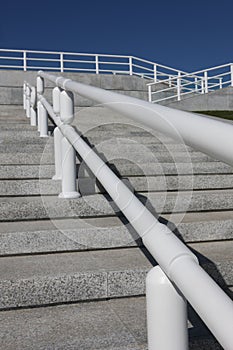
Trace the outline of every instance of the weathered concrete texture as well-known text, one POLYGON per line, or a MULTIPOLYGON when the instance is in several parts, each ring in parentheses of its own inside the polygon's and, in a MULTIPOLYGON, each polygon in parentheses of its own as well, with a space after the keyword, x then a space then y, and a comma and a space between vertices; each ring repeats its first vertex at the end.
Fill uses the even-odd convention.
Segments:
MULTIPOLYGON (((130 161, 122 161, 117 159, 107 164, 115 171, 115 172, 125 177, 132 176, 174 175, 197 174, 220 174, 224 175, 233 173, 232 167, 219 162, 193 163, 190 167, 190 163, 163 163, 159 164, 145 163, 141 163, 135 164, 130 161)), ((16 165, 13 164, 9 165, 0 165, 0 179, 19 179, 50 178, 54 175, 54 165, 38 164, 32 164, 30 165, 26 164, 16 165)))
MULTIPOLYGON (((122 181, 132 190, 139 192, 154 192, 183 190, 222 189, 232 188, 233 178, 233 174, 223 176, 221 175, 199 175, 193 176, 189 175, 171 176, 147 176, 122 178, 122 181)), ((62 189, 60 180, 56 181, 49 179, 32 180, 34 179, 23 180, 19 179, 15 180, 0 180, 0 195, 2 196, 51 195, 58 195, 62 189)), ((98 193, 106 193, 106 190, 97 182, 95 178, 80 178, 77 181, 77 187, 82 195, 86 195, 98 193)))
MULTIPOLYGON (((4 311, 1 315, 0 319, 1 333, 0 337, 2 346, 6 350, 16 349, 21 350, 41 349, 68 350, 143 350, 147 350, 147 331, 146 326, 145 297, 134 298, 120 299, 63 306, 56 306, 52 308, 46 308, 4 311)), ((194 324, 189 324, 190 350, 220 350, 222 349, 209 333, 204 330, 198 318, 194 324)))
MULTIPOLYGON (((146 274, 152 265, 138 248, 132 248, 121 250, 99 251, 46 255, 15 257, 7 257, 1 258, 0 275, 0 308, 7 308, 23 306, 50 304, 83 300, 101 299, 111 297, 117 297, 139 295, 145 293, 145 280, 146 274)), ((233 242, 215 242, 217 243, 192 244, 191 247, 196 251, 202 265, 223 288, 233 284, 233 272, 231 267, 233 261, 232 252, 233 242)))
POLYGON ((17 165, 11 164, 13 165, 0 165, 0 179, 30 179, 37 178, 35 179, 42 178, 51 178, 54 174, 54 165, 27 165, 29 164, 21 165, 17 165))
POLYGON ((75 227, 72 229, 49 230, 49 231, 44 230, 38 231, 4 233, 0 234, 0 255, 26 254, 51 252, 68 251, 77 251, 93 249, 106 249, 113 248, 134 247, 138 245, 135 241, 137 234, 131 234, 126 227, 122 226, 118 227, 96 228, 97 227, 89 228, 81 228, 75 227))
POLYGON ((69 350, 73 349, 92 350, 110 349, 117 350, 141 350, 146 348, 146 344, 145 303, 143 298, 132 298, 116 303, 116 301, 109 301, 97 303, 86 303, 78 305, 63 306, 59 306, 52 308, 44 308, 28 310, 9 311, 4 313, 1 320, 1 343, 5 350, 9 350, 17 347, 18 350, 44 349, 69 350))
POLYGON ((159 104, 162 104, 172 108, 176 108, 182 110, 195 111, 218 110, 233 110, 233 101, 232 92, 233 90, 231 86, 226 88, 205 94, 192 95, 183 99, 180 101, 167 101, 159 102, 159 104))
MULTIPOLYGON (((81 197, 75 200, 62 200, 55 196, 31 197, 14 197, 14 201, 11 197, 4 197, 0 198, 0 221, 29 220, 52 218, 91 217, 89 216, 112 215, 120 212, 115 204, 107 197, 99 194, 81 197)), ((195 211, 228 210, 233 209, 233 190, 209 190, 211 191, 179 192, 164 192, 150 193, 147 199, 143 194, 139 194, 139 199, 153 212, 158 214, 165 213, 172 213, 190 211, 195 211)))
MULTIPOLYGON (((59 76, 64 76, 72 80, 110 90, 116 91, 120 93, 146 100, 148 100, 148 95, 146 83, 148 82, 141 78, 135 76, 131 77, 126 75, 100 75, 80 73, 66 73, 52 72, 52 74, 59 76)), ((10 71, 0 71, 0 105, 22 105, 22 88, 24 80, 35 86, 37 72, 10 71)), ((77 95, 75 97, 75 105, 86 107, 95 105, 94 102, 77 95)), ((45 94, 51 102, 51 90, 54 84, 46 81, 46 90, 45 94)))
MULTIPOLYGON (((22 87, 1 87, 0 85, 0 105, 15 105, 17 106, 22 105, 23 98, 22 93, 22 87)), ((146 91, 142 91, 116 90, 117 92, 121 94, 126 95, 148 101, 148 94, 146 91)), ((87 107, 94 106, 97 104, 94 101, 84 98, 79 95, 75 95, 74 102, 75 100, 75 106, 83 107, 87 107)), ((52 100, 52 89, 47 89, 44 95, 51 104, 52 100)))
MULTIPOLYGON (((102 88, 114 90, 127 90, 131 91, 136 90, 143 90, 148 91, 146 86, 147 80, 142 79, 135 76, 121 75, 100 74, 100 75, 84 73, 66 72, 63 73, 59 72, 52 72, 51 74, 58 76, 63 76, 70 79, 86 84, 91 85, 102 88)), ((37 73, 37 71, 26 71, 28 72, 21 71, 17 71, 1 70, 0 75, 0 86, 7 87, 22 87, 25 80, 31 84, 35 84, 37 73)), ((53 87, 54 84, 46 81, 46 87, 53 87)))
POLYGON ((150 264, 144 255, 136 248, 125 250, 99 251, 76 253, 68 253, 60 255, 55 254, 46 256, 10 257, 2 258, 1 262, 0 273, 1 277, 0 284, 1 295, 0 300, 0 308, 5 308, 21 306, 50 304, 61 302, 68 302, 80 300, 101 299, 114 296, 139 295, 145 293, 145 276, 150 264))
MULTIPOLYGON (((125 225, 119 218, 109 216, 109 217, 90 219, 69 219, 63 220, 41 221, 38 228, 38 221, 7 223, 0 223, 0 256, 9 255, 39 253, 66 251, 79 251, 93 249, 104 249, 124 247, 134 247, 138 245, 142 246, 141 240, 138 240, 139 236, 129 224, 125 225)), ((178 223, 177 225, 169 223, 169 227, 183 240, 187 242, 223 240, 233 240, 233 225, 232 212, 217 212, 202 213, 189 213, 185 215, 183 221, 178 223)), ((159 219, 164 222, 163 218, 159 219)))

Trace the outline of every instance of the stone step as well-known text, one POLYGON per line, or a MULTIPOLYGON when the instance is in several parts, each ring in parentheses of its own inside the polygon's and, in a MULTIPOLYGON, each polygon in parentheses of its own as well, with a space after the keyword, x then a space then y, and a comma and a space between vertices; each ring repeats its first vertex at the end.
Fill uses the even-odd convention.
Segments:
MULTIPOLYGON (((98 194, 94 195, 89 195, 76 199, 61 199, 56 196, 30 197, 0 197, 0 221, 8 221, 27 220, 65 218, 104 216, 118 214, 119 210, 109 197, 105 195, 98 194)), ((188 192, 189 191, 169 192, 153 192, 147 194, 148 198, 141 194, 137 194, 143 204, 145 204, 154 214, 169 213, 177 213, 204 211, 233 210, 233 190, 228 190, 211 190, 188 192)))
MULTIPOLYGON (((143 176, 164 175, 168 175, 207 174, 233 174, 233 169, 229 165, 218 162, 194 163, 191 165, 188 163, 160 163, 162 164, 154 163, 138 163, 136 164, 126 160, 115 160, 108 163, 111 169, 122 176, 143 176)), ((16 165, 13 164, 9 165, 0 165, 0 179, 26 179, 51 178, 54 174, 54 166, 49 164, 45 165, 33 164, 26 164, 16 165)))
MULTIPOLYGON (((114 216, 96 218, 76 219, 56 220, 4 222, 0 223, 0 256, 11 255, 30 254, 41 253, 90 250, 141 246, 141 241, 138 235, 132 227, 125 220, 115 217, 114 216)), ((233 239, 233 211, 225 212, 191 213, 182 214, 182 222, 178 214, 173 215, 174 223, 169 225, 172 230, 185 242, 193 242, 227 240, 233 239)), ((161 222, 165 222, 167 215, 160 218, 161 222)))
MULTIPOLYGON (((10 350, 14 349, 21 350, 39 350, 43 349, 70 350, 80 349, 99 350, 147 350, 146 305, 145 297, 132 297, 112 300, 75 304, 27 309, 11 310, 2 312, 0 319, 1 332, 0 337, 3 350, 10 350)), ((190 350, 208 350, 206 349, 218 350, 222 349, 210 333, 206 331, 199 319, 195 318, 195 321, 189 323, 189 346, 190 350)), ((189 316, 193 321, 193 314, 190 310, 189 316)))
MULTIPOLYGON (((171 176, 159 176, 135 177, 122 178, 123 182, 131 188, 138 192, 172 191, 183 190, 192 190, 222 189, 233 188, 233 174, 227 175, 199 175, 193 176, 189 175, 171 176)), ((61 192, 61 181, 56 181, 49 179, 31 180, 24 180, 18 179, 16 180, 0 180, 0 196, 8 196, 57 195, 61 192)), ((83 195, 99 193, 106 193, 105 189, 97 183, 95 178, 82 178, 80 177, 77 183, 81 194, 83 195)))
MULTIPOLYGON (((138 248, 124 248, 126 249, 102 250, 56 254, 58 253, 44 255, 1 257, 0 274, 0 309, 45 305, 51 304, 120 297, 142 295, 145 293, 145 280, 146 274, 152 265, 142 251, 138 248)), ((233 285, 233 272, 231 268, 233 260, 232 251, 233 245, 233 241, 222 242, 198 243, 189 245, 196 253, 202 265, 209 274, 225 289, 233 285)))
MULTIPOLYGON (((167 152, 159 152, 155 155, 152 153, 149 154, 144 152, 144 154, 139 154, 131 152, 126 152, 121 153, 114 151, 114 155, 112 151, 110 151, 109 154, 102 154, 103 159, 111 162, 115 162, 115 159, 122 159, 126 161, 138 164, 150 163, 173 163, 171 162, 182 163, 213 162, 214 160, 208 156, 204 154, 198 152, 194 152, 190 154, 183 152, 178 152, 171 154, 167 152), (122 156, 118 155, 122 154, 122 156)), ((0 163, 3 165, 8 165, 13 164, 17 165, 22 164, 52 164, 54 161, 53 151, 53 147, 48 148, 46 147, 38 147, 35 144, 37 152, 31 153, 30 150, 30 146, 23 148, 28 153, 22 152, 21 148, 8 149, 8 152, 0 153, 0 163)))

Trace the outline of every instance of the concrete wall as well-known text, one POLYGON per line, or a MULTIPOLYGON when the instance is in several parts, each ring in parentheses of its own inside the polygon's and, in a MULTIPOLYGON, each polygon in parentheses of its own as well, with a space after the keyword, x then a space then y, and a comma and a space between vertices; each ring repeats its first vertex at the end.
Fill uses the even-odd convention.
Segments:
POLYGON ((169 107, 183 110, 194 111, 220 110, 233 110, 233 87, 228 87, 223 89, 201 95, 202 94, 196 95, 197 94, 187 97, 179 102, 177 101, 165 101, 161 104, 165 105, 169 107))
MULTIPOLYGON (((125 94, 142 99, 147 100, 148 96, 147 91, 146 81, 139 77, 123 75, 101 75, 77 73, 68 73, 52 72, 52 74, 59 76, 64 76, 75 81, 118 92, 119 93, 125 94)), ((6 70, 0 70, 0 105, 9 105, 18 106, 22 105, 22 90, 23 82, 28 81, 31 85, 35 85, 37 72, 35 71, 27 71, 29 72, 6 70)), ((85 106, 90 106, 94 104, 94 102, 83 98, 77 95, 75 97, 75 102, 76 106, 84 107, 85 106)), ((51 90, 54 85, 46 80, 46 95, 51 102, 51 90)))

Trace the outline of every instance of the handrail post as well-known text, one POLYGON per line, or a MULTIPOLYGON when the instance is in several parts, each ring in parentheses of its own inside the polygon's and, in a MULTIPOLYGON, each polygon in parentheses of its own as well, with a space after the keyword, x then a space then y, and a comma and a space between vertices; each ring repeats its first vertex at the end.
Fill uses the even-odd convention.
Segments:
POLYGON ((44 137, 42 138, 48 137, 48 113, 46 109, 41 102, 39 105, 38 113, 39 117, 38 118, 40 121, 40 137, 44 137))
POLYGON ((208 73, 206 70, 204 73, 204 81, 205 87, 204 90, 205 88, 205 93, 208 93, 208 73))
POLYGON ((233 65, 232 63, 230 67, 231 81, 231 85, 233 88, 233 65))
POLYGON ((146 292, 147 314, 148 345, 148 350, 188 350, 188 338, 187 315, 187 304, 185 299, 168 278, 158 265, 157 267, 152 268, 147 275, 146 282, 146 292))
MULTIPOLYGON (((68 198, 72 199, 80 197, 80 193, 77 191, 76 178, 76 152, 74 148, 70 143, 65 136, 63 136, 61 146, 62 144, 62 191, 59 195, 59 198, 68 198)), ((60 117, 63 124, 69 124, 73 121, 74 117, 74 98, 73 93, 63 90, 60 95, 60 117)))
POLYGON ((198 92, 198 79, 199 78, 195 77, 195 92, 198 92))
POLYGON ((30 117, 30 94, 31 94, 29 85, 27 85, 26 88, 26 115, 29 119, 30 117))
POLYGON ((221 90, 223 86, 222 82, 223 84, 223 78, 220 78, 219 81, 219 86, 221 90))
POLYGON ((132 56, 130 56, 129 59, 129 73, 132 77, 133 73, 133 69, 132 56))
POLYGON ((154 64, 154 81, 156 84, 158 80, 157 79, 157 64, 154 64))
POLYGON ((99 74, 99 58, 97 54, 95 57, 95 64, 96 70, 96 74, 99 74))
POLYGON ((25 111, 26 109, 26 85, 27 87, 26 82, 24 82, 23 87, 23 107, 25 111))
POLYGON ((149 102, 152 102, 152 89, 151 85, 148 85, 148 98, 149 102))
POLYGON ((172 87, 172 77, 173 76, 169 75, 169 87, 172 87))
POLYGON ((26 51, 23 51, 23 70, 26 71, 27 71, 27 60, 26 51))
POLYGON ((181 99, 181 73, 179 70, 177 78, 177 100, 180 101, 181 99))
POLYGON ((204 90, 205 84, 204 83, 204 79, 205 78, 201 77, 201 94, 204 94, 205 92, 205 88, 204 90))
MULTIPOLYGON (((36 86, 37 92, 38 94, 43 95, 44 91, 44 79, 42 77, 38 76, 37 77, 36 82, 36 86)), ((40 133, 41 121, 41 103, 38 99, 37 104, 37 118, 38 130, 40 133)))
MULTIPOLYGON (((54 138, 54 148, 55 168, 55 175, 51 178, 54 180, 61 180, 62 178, 62 140, 63 136, 58 127, 57 126, 54 130, 53 134, 54 138)), ((61 88, 57 87, 56 86, 53 90, 53 97, 52 95, 53 103, 53 108, 54 114, 55 112, 58 117, 60 117, 60 100, 61 88)))
POLYGON ((36 126, 37 124, 37 119, 36 102, 37 99, 36 88, 34 87, 31 88, 30 105, 30 110, 31 126, 36 126))
POLYGON ((64 72, 64 58, 63 53, 60 53, 60 71, 63 72, 64 72))

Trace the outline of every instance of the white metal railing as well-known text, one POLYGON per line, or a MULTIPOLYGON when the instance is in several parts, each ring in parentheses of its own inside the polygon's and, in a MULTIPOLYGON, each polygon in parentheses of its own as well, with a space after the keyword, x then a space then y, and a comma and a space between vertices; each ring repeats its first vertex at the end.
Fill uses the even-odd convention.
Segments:
POLYGON ((62 198, 76 198, 80 196, 76 186, 76 166, 75 155, 76 151, 91 170, 141 237, 144 244, 160 266, 154 267, 148 274, 146 284, 148 332, 149 350, 188 350, 187 329, 187 316, 186 299, 188 300, 221 344, 227 350, 232 350, 233 338, 232 326, 233 322, 233 304, 231 300, 203 269, 199 265, 196 257, 173 233, 169 228, 159 222, 151 213, 97 155, 75 130, 71 125, 74 115, 74 102, 73 93, 77 93, 82 96, 104 104, 110 108, 147 125, 176 139, 179 133, 187 145, 193 146, 221 160, 233 165, 232 149, 233 145, 233 126, 217 120, 157 105, 153 105, 144 101, 75 82, 71 80, 58 77, 39 71, 36 88, 24 82, 24 107, 32 125, 37 125, 41 137, 48 137, 48 114, 56 126, 54 133, 55 161, 55 179, 62 179, 62 198), (55 84, 53 91, 53 107, 43 96, 45 78, 55 84))
POLYGON ((161 88, 158 82, 152 82, 148 84, 148 98, 151 103, 156 103, 168 100, 173 101, 180 101, 183 96, 191 95, 203 94, 220 89, 229 86, 233 86, 233 63, 228 63, 230 64, 226 64, 190 73, 183 74, 182 72, 175 76, 167 78, 163 82, 165 86, 161 88))
POLYGON ((40 69, 47 70, 65 72, 80 72, 100 74, 121 74, 134 75, 155 81, 162 81, 175 76, 179 73, 186 74, 185 72, 140 58, 134 56, 102 54, 80 53, 68 52, 46 51, 22 50, 0 49, 0 69, 18 69, 26 71, 31 70, 36 70, 40 69))

